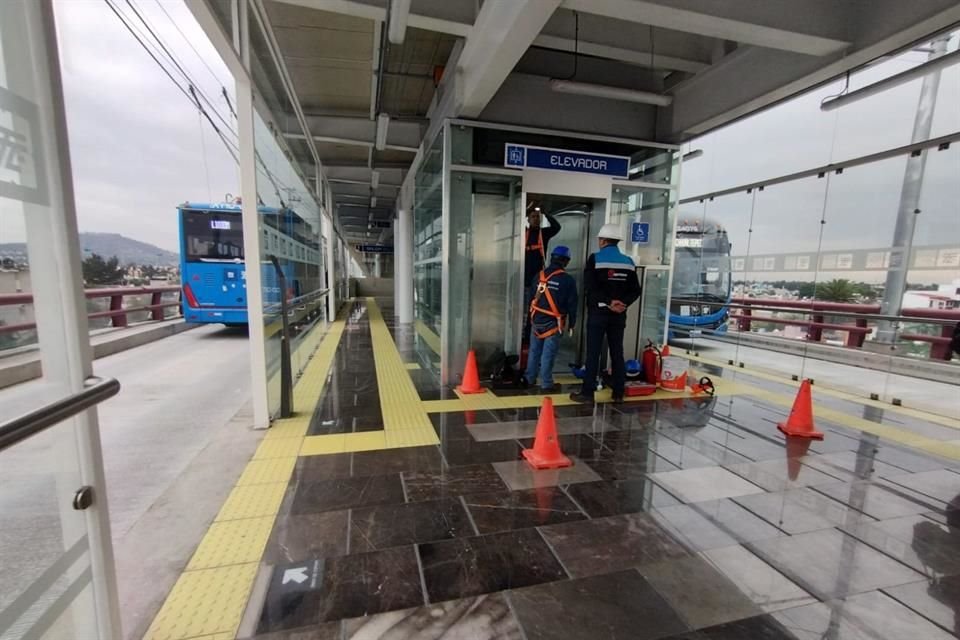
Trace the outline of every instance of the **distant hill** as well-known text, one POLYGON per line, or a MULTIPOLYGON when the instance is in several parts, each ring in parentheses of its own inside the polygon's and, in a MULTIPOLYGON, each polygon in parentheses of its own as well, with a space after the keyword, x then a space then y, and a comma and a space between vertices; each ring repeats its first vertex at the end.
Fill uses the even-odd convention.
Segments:
MULTIPOLYGON (((81 249, 85 257, 93 253, 99 254, 105 258, 116 256, 122 265, 131 264, 143 265, 172 266, 179 264, 179 255, 151 244, 139 241, 114 233, 80 232, 81 249)), ((24 243, 7 243, 0 245, 0 257, 10 257, 15 258, 26 255, 26 247, 24 243)))

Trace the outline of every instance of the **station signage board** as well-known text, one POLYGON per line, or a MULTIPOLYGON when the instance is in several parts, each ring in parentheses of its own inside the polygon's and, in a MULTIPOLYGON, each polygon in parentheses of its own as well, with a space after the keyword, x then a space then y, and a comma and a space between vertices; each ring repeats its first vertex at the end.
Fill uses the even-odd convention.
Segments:
POLYGON ((354 245, 356 250, 361 253, 368 253, 391 254, 394 252, 394 247, 389 245, 367 244, 358 244, 354 245))
POLYGON ((629 179, 630 157, 538 147, 520 144, 506 143, 504 166, 510 168, 529 168, 543 170, 583 173, 629 179))

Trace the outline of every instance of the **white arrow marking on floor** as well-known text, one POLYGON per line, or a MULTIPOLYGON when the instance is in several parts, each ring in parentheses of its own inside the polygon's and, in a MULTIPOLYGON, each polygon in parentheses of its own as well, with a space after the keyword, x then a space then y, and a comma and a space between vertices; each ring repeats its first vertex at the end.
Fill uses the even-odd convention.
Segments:
POLYGON ((286 584, 292 581, 300 584, 304 582, 308 579, 307 573, 307 567, 299 567, 297 568, 285 570, 281 584, 286 584))

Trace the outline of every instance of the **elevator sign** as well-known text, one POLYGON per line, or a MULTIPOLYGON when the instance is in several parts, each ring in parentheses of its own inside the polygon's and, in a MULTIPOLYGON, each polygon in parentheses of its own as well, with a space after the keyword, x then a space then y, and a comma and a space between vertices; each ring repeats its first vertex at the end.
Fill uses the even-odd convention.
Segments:
POLYGON ((624 156, 607 155, 529 146, 509 143, 505 145, 505 166, 511 168, 529 168, 545 170, 584 173, 623 178, 629 178, 630 157, 624 156))

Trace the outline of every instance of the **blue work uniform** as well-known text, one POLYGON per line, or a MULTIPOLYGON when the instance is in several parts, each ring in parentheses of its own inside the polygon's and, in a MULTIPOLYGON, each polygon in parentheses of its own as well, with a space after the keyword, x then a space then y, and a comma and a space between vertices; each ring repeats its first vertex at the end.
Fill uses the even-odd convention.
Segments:
POLYGON ((528 303, 531 321, 530 338, 526 375, 527 380, 531 385, 535 382, 539 372, 542 389, 551 390, 554 384, 553 377, 553 366, 563 331, 576 325, 578 300, 575 280, 556 262, 552 260, 551 265, 537 275, 529 285, 533 293, 528 303))
POLYGON ((586 368, 581 394, 592 397, 595 391, 603 340, 607 339, 611 359, 613 397, 623 397, 625 380, 625 368, 623 343, 627 312, 617 313, 611 310, 609 306, 613 300, 618 300, 629 306, 640 297, 641 287, 634 262, 614 245, 608 245, 588 258, 584 272, 584 286, 587 299, 587 323, 586 368))

